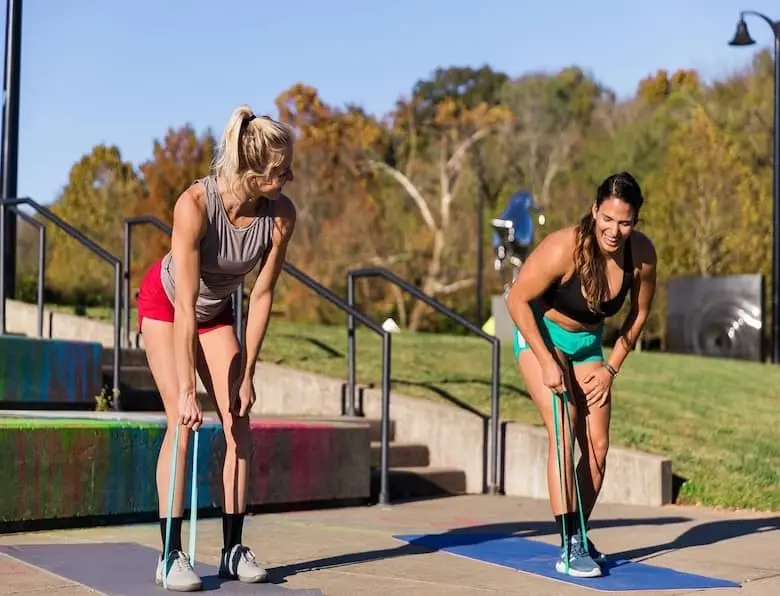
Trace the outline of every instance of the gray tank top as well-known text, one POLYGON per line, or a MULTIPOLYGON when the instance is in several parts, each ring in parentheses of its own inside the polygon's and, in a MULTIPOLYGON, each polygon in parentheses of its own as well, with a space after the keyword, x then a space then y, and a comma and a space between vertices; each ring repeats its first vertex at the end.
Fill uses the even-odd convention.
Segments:
MULTIPOLYGON (((193 182, 203 184, 205 191, 207 218, 206 230, 200 244, 200 285, 195 307, 196 321, 203 322, 210 320, 226 307, 233 293, 244 278, 263 258, 272 245, 273 219, 273 201, 264 198, 260 201, 256 218, 248 225, 240 228, 231 223, 219 194, 215 176, 209 176, 193 182)), ((161 277, 162 285, 169 299, 174 302, 175 291, 173 254, 169 251, 163 258, 161 266, 161 277)))

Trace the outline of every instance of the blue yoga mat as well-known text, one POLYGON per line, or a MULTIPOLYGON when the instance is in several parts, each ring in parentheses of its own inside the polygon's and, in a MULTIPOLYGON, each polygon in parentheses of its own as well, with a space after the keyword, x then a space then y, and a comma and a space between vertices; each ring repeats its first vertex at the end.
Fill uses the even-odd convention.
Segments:
POLYGON ((682 590, 741 587, 739 583, 677 571, 672 569, 624 560, 611 560, 602 566, 605 575, 597 578, 574 578, 555 571, 555 564, 560 555, 560 549, 550 544, 515 536, 491 534, 475 534, 462 532, 445 534, 395 535, 395 539, 414 545, 445 552, 547 578, 601 591, 682 590))

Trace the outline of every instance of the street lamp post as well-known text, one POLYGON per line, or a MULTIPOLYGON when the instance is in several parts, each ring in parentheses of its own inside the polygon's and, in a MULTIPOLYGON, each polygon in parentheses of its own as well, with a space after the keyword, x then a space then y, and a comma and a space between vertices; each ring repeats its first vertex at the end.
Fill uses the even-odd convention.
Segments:
MULTIPOLYGON (((20 70, 22 19, 22 0, 7 0, 5 42, 5 69, 3 83, 2 126, 2 136, 0 140, 0 198, 14 198, 18 196, 17 191, 20 70)), ((4 206, 0 206, 0 276, 4 278, 4 291, 0 297, 0 334, 6 334, 6 297, 13 298, 15 294, 16 248, 16 215, 4 206)))
POLYGON ((773 135, 773 227, 772 270, 772 319, 771 342, 772 363, 780 363, 780 21, 774 21, 765 15, 755 11, 741 11, 740 17, 735 34, 729 45, 734 46, 748 46, 756 43, 750 35, 744 18, 748 15, 755 16, 765 21, 770 27, 774 35, 774 112, 773 135))

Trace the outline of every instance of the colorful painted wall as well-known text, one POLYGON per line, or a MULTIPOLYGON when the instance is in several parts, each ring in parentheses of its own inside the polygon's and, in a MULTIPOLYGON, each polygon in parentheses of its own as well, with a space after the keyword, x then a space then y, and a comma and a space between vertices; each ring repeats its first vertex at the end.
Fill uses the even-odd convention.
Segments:
POLYGON ((94 405, 96 396, 102 388, 101 359, 102 346, 98 343, 44 339, 5 335, 0 337, 0 402, 20 404, 66 404, 87 403, 94 405))
MULTIPOLYGON (((155 483, 156 462, 164 431, 162 423, 133 421, 7 417, 0 419, 0 474, 4 480, 0 493, 0 523, 86 516, 156 512, 158 507, 155 483)), ((369 435, 367 427, 349 424, 258 420, 252 422, 252 451, 250 461, 249 505, 286 504, 325 500, 368 498, 370 487, 369 435)), ((222 467, 226 445, 220 425, 211 423, 200 429, 198 460, 198 507, 203 508, 220 507, 222 502, 222 467)), ((189 503, 189 481, 185 498, 189 503)))

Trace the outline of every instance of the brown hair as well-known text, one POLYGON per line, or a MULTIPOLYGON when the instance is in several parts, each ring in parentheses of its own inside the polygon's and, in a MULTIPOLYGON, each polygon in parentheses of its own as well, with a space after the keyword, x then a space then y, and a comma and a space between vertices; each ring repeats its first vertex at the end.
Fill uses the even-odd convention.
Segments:
MULTIPOLYGON (((596 236, 596 221, 590 209, 581 219, 576 227, 576 241, 574 255, 575 266, 580 276, 583 290, 588 307, 592 312, 600 313, 600 303, 608 294, 608 282, 606 272, 606 262, 599 248, 596 236)), ((595 205, 597 209, 608 198, 617 198, 626 202, 633 208, 634 223, 638 218, 640 209, 644 201, 640 186, 629 172, 621 172, 612 175, 605 179, 599 186, 596 194, 595 205)))

